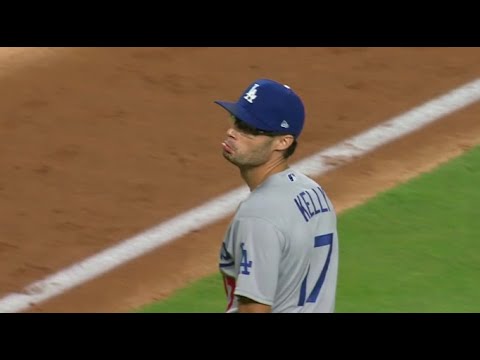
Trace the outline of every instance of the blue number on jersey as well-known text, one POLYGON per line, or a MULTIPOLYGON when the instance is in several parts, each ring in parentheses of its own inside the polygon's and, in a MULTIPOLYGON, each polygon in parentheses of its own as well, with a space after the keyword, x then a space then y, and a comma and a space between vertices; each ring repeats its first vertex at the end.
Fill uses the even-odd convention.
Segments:
POLYGON ((307 302, 314 303, 317 299, 325 279, 326 274, 330 261, 332 250, 333 233, 317 236, 316 236, 314 240, 314 248, 325 246, 329 246, 327 257, 324 265, 317 281, 313 289, 306 300, 306 292, 307 280, 309 273, 310 267, 307 271, 307 273, 301 285, 300 296, 298 306, 302 306, 307 302))
POLYGON ((248 250, 244 249, 244 243, 241 243, 241 248, 242 256, 240 265, 241 269, 243 266, 243 271, 242 269, 241 274, 249 275, 250 273, 249 268, 252 267, 252 263, 251 259, 249 262, 247 255, 247 251, 248 250))

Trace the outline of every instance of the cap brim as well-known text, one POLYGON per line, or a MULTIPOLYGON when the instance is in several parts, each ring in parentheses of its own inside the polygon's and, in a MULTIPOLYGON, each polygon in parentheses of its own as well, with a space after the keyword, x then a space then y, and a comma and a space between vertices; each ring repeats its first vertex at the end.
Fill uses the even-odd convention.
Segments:
POLYGON ((247 111, 243 107, 239 106, 236 102, 220 101, 213 101, 222 107, 237 118, 242 121, 255 128, 261 129, 262 130, 266 130, 263 125, 247 111))

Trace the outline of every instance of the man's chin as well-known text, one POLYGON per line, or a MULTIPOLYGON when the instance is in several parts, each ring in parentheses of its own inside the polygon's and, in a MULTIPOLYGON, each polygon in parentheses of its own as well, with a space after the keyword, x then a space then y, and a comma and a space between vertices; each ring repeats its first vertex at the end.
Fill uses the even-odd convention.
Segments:
POLYGON ((237 162, 233 159, 232 155, 227 152, 223 152, 223 157, 229 162, 237 166, 238 166, 237 162))

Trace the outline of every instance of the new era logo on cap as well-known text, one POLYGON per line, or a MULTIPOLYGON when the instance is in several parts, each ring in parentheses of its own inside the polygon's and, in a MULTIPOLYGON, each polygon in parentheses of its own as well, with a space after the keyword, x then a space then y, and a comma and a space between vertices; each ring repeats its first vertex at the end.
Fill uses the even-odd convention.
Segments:
POLYGON ((276 132, 280 134, 291 134, 298 137, 303 129, 305 117, 305 111, 303 103, 299 96, 289 86, 270 79, 260 79, 251 83, 242 94, 236 102, 220 101, 214 102, 223 107, 237 118, 258 129, 266 131, 276 132))

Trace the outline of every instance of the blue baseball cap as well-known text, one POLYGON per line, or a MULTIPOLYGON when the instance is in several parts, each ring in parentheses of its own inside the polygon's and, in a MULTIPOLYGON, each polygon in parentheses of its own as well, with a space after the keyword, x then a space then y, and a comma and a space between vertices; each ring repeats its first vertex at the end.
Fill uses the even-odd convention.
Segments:
POLYGON ((221 106, 238 119, 257 129, 282 134, 290 134, 297 138, 301 133, 303 129, 305 118, 305 110, 301 99, 289 86, 270 79, 259 79, 250 84, 245 90, 236 102, 220 101, 213 102, 221 106))

